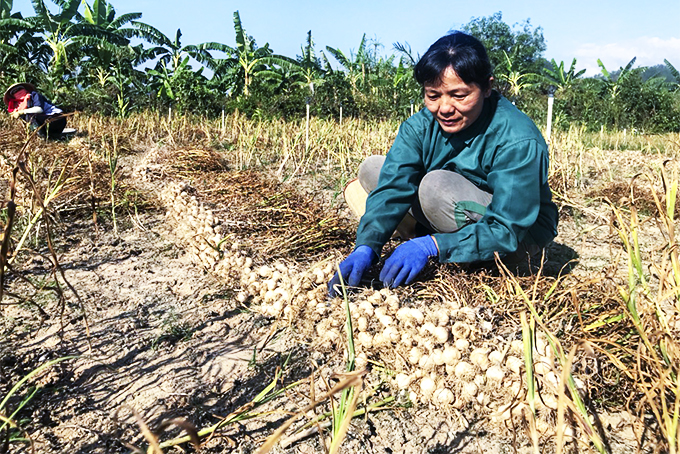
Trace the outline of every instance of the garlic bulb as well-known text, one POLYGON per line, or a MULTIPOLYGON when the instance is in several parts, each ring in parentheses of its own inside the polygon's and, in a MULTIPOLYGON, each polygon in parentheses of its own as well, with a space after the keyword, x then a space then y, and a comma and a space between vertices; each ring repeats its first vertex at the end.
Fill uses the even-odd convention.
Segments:
POLYGON ((490 362, 488 356, 488 348, 477 348, 470 353, 470 359, 471 363, 479 367, 483 371, 489 368, 490 362))
POLYGON ((410 375, 404 373, 400 373, 396 375, 395 380, 398 388, 401 389, 406 389, 410 386, 412 379, 410 375))
POLYGON ((469 341, 465 339, 457 339, 454 344, 456 349, 462 352, 464 352, 468 350, 470 345, 469 341))
POLYGON ((434 381, 429 377, 425 377, 421 379, 420 388, 421 392, 423 396, 428 397, 432 396, 436 388, 436 385, 434 381))
POLYGON ((434 402, 439 405, 443 406, 451 404, 454 400, 454 394, 450 389, 446 388, 441 388, 436 391, 434 395, 434 402))
POLYGON ((502 352, 497 350, 496 350, 489 352, 488 358, 491 363, 496 364, 501 364, 503 360, 504 356, 502 352))
POLYGON ((467 339, 470 335, 472 330, 470 326, 466 323, 461 321, 456 321, 451 330, 454 338, 459 339, 467 339))
POLYGON ((437 342, 441 344, 446 343, 449 337, 449 333, 447 329, 442 326, 438 326, 433 329, 432 334, 437 342))
POLYGON ((500 384, 505 376, 505 373, 503 369, 500 365, 493 365, 486 370, 486 376, 487 382, 492 388, 496 389, 500 384))
POLYGON ((469 381, 473 379, 475 375, 475 370, 474 366, 464 361, 459 361, 455 366, 455 373, 456 377, 464 381, 469 381))
POLYGON ((509 356, 506 361, 506 367, 516 375, 520 375, 525 362, 521 359, 514 356, 509 356))
POLYGON ((423 355, 423 351, 419 348, 418 347, 414 347, 410 350, 408 359, 411 364, 413 365, 417 365, 423 355))
POLYGON ((461 352, 454 347, 447 345, 444 349, 442 356, 445 364, 448 365, 455 365, 461 357, 461 352))
POLYGON ((434 349, 431 354, 430 356, 434 365, 439 366, 444 365, 445 361, 444 362, 443 354, 442 350, 438 349, 434 349))
POLYGON ((473 382, 467 382, 462 385, 461 390, 461 394, 460 396, 462 400, 469 402, 473 400, 476 396, 478 392, 478 386, 473 382))

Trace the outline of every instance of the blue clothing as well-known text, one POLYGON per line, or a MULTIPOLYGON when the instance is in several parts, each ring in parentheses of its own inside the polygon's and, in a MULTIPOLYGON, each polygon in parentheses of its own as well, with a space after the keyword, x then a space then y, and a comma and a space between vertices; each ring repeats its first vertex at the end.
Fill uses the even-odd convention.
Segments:
POLYGON ((440 169, 456 172, 494 197, 479 222, 466 225, 455 232, 434 234, 441 262, 472 262, 492 260, 496 251, 502 256, 515 252, 520 242, 534 243, 542 247, 548 244, 557 234, 558 215, 548 184, 548 149, 540 132, 529 118, 495 91, 485 100, 481 115, 471 126, 456 134, 444 133, 431 113, 425 108, 403 123, 382 167, 377 188, 370 193, 366 202, 366 212, 360 222, 357 234, 357 245, 368 245, 379 255, 383 247, 414 202, 420 182, 427 172, 440 169))
POLYGON ((38 106, 42 108, 43 112, 40 114, 30 114, 22 115, 22 119, 30 122, 31 117, 34 115, 42 115, 49 116, 58 115, 64 112, 59 108, 50 103, 43 95, 39 93, 34 91, 31 94, 29 99, 27 103, 27 108, 35 107, 38 106))
POLYGON ((35 129, 39 128, 49 120, 49 124, 39 130, 38 134, 43 138, 46 134, 50 137, 59 137, 66 125, 66 118, 55 118, 64 112, 61 109, 55 106, 40 93, 33 91, 30 96, 27 103, 27 109, 38 106, 42 108, 43 112, 35 114, 27 114, 20 116, 23 120, 30 124, 31 128, 35 129))

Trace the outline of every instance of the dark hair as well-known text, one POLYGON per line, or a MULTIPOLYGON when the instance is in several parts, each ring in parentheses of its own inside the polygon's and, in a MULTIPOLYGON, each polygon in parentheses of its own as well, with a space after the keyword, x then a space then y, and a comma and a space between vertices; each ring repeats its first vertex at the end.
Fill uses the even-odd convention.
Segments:
POLYGON ((437 40, 420 59, 414 69, 414 77, 420 85, 439 85, 443 73, 447 67, 452 67, 456 73, 466 84, 475 83, 484 91, 490 88, 490 79, 493 73, 493 69, 484 46, 479 40, 472 36, 462 32, 456 31, 437 40))

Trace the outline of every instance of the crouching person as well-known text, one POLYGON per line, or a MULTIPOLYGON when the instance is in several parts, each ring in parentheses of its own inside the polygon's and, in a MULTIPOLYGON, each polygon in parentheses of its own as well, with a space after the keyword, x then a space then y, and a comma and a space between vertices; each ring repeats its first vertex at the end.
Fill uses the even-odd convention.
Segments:
MULTIPOLYGON (((425 108, 402 123, 394 143, 386 156, 371 156, 360 166, 358 178, 346 186, 345 197, 349 206, 360 218, 355 249, 339 266, 343 281, 350 286, 358 286, 366 271, 377 262, 383 247, 394 233, 404 240, 386 260, 379 277, 383 285, 392 288, 413 282, 432 256, 443 262, 471 263, 493 261, 496 252, 510 262, 521 260, 539 260, 543 249, 557 234, 558 215, 548 184, 548 149, 540 132, 530 119, 492 88, 492 68, 484 46, 475 38, 460 31, 441 38, 431 46, 414 68, 415 78, 423 87, 425 108)), ((337 273, 328 285, 331 296, 338 295, 340 279, 337 273)))
POLYGON ((3 99, 12 118, 20 118, 30 125, 31 130, 37 130, 40 137, 53 139, 61 137, 62 132, 66 125, 66 119, 61 109, 55 106, 44 96, 35 90, 35 85, 28 83, 15 83, 6 90, 3 99))

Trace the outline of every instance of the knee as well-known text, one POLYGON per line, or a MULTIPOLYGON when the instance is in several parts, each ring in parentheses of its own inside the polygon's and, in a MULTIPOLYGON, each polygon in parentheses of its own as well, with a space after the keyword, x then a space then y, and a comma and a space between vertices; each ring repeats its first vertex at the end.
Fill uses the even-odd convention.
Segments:
POLYGON ((372 155, 365 159, 359 167, 358 178, 361 185, 366 192, 370 192, 377 187, 377 184, 380 172, 385 160, 385 156, 379 155, 372 155))
POLYGON ((435 170, 426 174, 421 181, 418 190, 418 196, 421 207, 426 214, 435 212, 442 209, 442 200, 445 194, 444 190, 450 181, 452 172, 444 170, 435 170))

